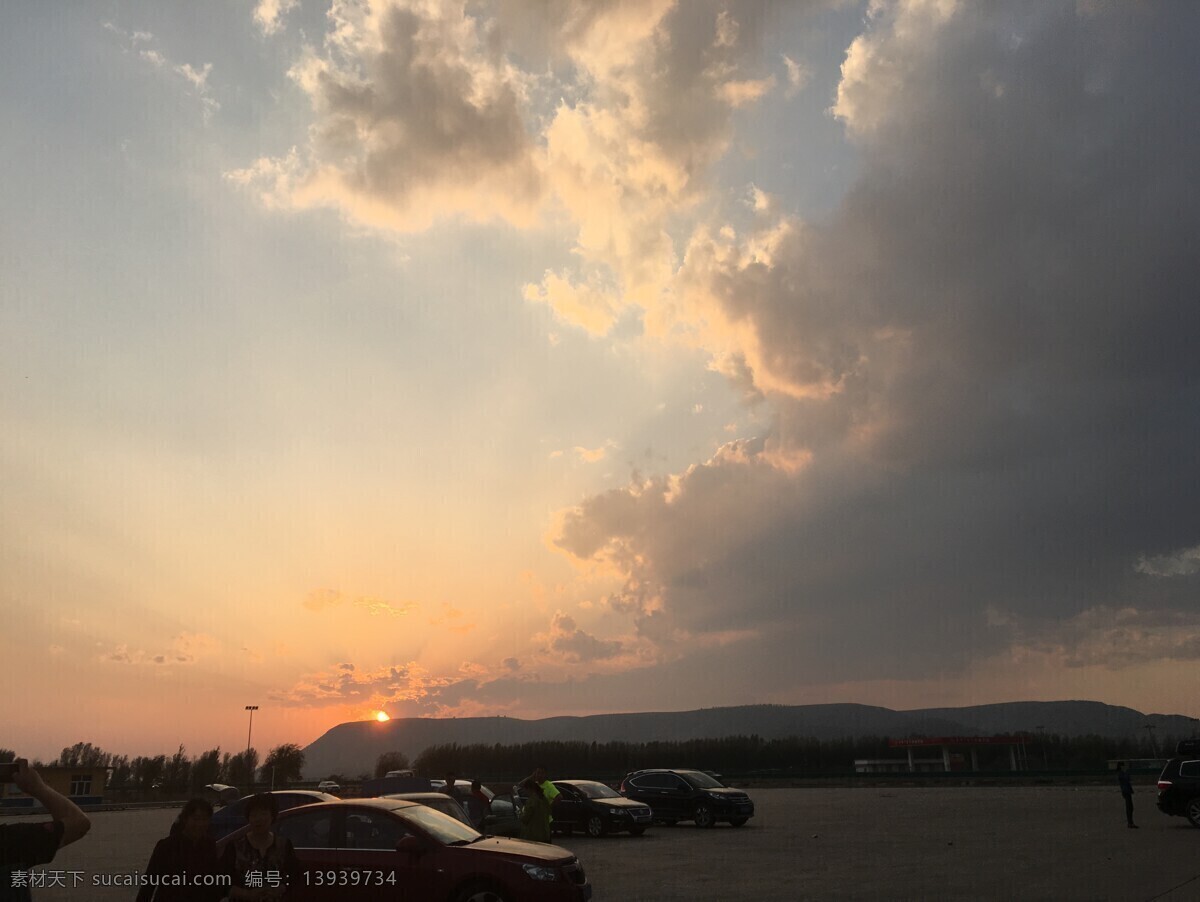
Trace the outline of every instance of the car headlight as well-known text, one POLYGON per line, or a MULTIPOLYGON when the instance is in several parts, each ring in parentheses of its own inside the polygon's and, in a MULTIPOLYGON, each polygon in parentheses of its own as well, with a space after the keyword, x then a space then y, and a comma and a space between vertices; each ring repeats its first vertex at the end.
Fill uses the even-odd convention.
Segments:
POLYGON ((707 795, 712 799, 719 801, 722 801, 726 798, 722 795, 717 793, 712 792, 708 792, 707 795))
POLYGON ((543 881, 554 881, 560 878, 557 870, 553 868, 531 864, 524 864, 522 867, 527 876, 534 880, 543 881))

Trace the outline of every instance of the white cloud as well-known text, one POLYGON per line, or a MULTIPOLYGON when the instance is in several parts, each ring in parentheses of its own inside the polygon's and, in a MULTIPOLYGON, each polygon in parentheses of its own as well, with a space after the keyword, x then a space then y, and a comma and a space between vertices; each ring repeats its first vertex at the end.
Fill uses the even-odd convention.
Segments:
POLYGON ((258 0, 253 13, 254 21, 265 35, 274 34, 281 30, 283 16, 298 6, 300 0, 258 0))
POLYGON ((787 86, 785 90, 785 96, 790 99, 800 93, 808 84, 813 74, 809 67, 793 59, 785 54, 781 55, 786 70, 787 86))
POLYGON ((208 122, 220 108, 220 103, 212 94, 208 79, 212 69, 212 63, 205 63, 198 68, 187 63, 174 64, 160 51, 152 47, 142 47, 154 41, 153 33, 138 30, 127 32, 109 21, 104 21, 102 27, 120 38, 123 52, 128 54, 136 51, 138 57, 157 69, 168 73, 184 85, 187 93, 199 100, 204 121, 208 122))
POLYGON ((1200 572, 1200 546, 1196 546, 1177 551, 1171 554, 1147 557, 1141 556, 1135 566, 1136 571, 1143 574, 1156 577, 1169 577, 1188 576, 1200 572))
POLYGON ((422 230, 436 221, 458 217, 473 220, 502 219, 521 224, 532 223, 542 191, 542 178, 532 138, 525 128, 526 90, 523 75, 487 51, 485 23, 461 6, 401 0, 358 3, 340 0, 329 11, 330 31, 321 50, 311 48, 291 72, 295 82, 309 97, 315 114, 308 145, 297 160, 255 163, 255 176, 262 181, 277 180, 265 193, 294 207, 331 206, 368 225, 402 231, 422 230))

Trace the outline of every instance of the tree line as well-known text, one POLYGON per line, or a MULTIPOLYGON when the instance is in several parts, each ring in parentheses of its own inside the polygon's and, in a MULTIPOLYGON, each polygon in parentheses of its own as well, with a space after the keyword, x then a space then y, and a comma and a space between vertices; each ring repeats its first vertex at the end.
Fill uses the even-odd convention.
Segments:
MULTIPOLYGON (((207 784, 251 785, 257 782, 283 785, 301 780, 305 757, 303 750, 292 742, 272 748, 260 765, 258 751, 252 747, 234 754, 214 748, 190 757, 182 743, 173 755, 141 756, 132 757, 108 752, 89 742, 79 742, 62 749, 58 757, 50 762, 33 761, 34 767, 53 766, 88 768, 102 767, 110 770, 106 789, 134 793, 184 794, 198 792, 207 784)), ((13 759, 14 752, 0 748, 0 761, 13 759)))
MULTIPOLYGON (((907 749, 889 747, 888 737, 878 736, 822 740, 810 737, 764 738, 754 734, 718 738, 651 742, 542 741, 516 744, 440 744, 425 748, 411 764, 416 773, 434 778, 448 772, 490 780, 520 779, 541 763, 556 777, 616 777, 644 767, 693 768, 743 776, 852 774, 857 759, 906 759, 907 749)), ((301 747, 291 742, 274 747, 260 764, 258 751, 252 748, 236 753, 222 752, 219 746, 192 757, 181 744, 173 755, 131 756, 109 753, 87 741, 64 748, 51 765, 109 768, 108 790, 136 794, 159 793, 174 795, 199 792, 207 784, 220 783, 244 788, 257 784, 285 785, 302 780, 305 756, 301 747)), ((1112 760, 1165 758, 1172 755, 1179 736, 1116 739, 1094 735, 1077 736, 1023 735, 1018 746, 982 745, 974 747, 980 771, 1008 771, 1014 754, 1021 770, 1071 772, 1103 771, 1112 760)), ((373 776, 410 767, 404 752, 389 751, 377 757, 373 776)), ((343 784, 371 777, 371 773, 321 775, 343 784)), ((914 748, 917 758, 940 757, 940 748, 914 748)), ((0 749, 0 761, 13 760, 13 750, 0 749)))
MULTIPOLYGON (((448 772, 490 779, 515 779, 528 774, 540 763, 556 776, 611 777, 648 767, 694 768, 744 776, 780 774, 799 775, 853 774, 856 759, 907 759, 907 749, 889 747, 887 737, 877 736, 822 740, 809 737, 766 738, 754 735, 703 739, 636 743, 618 742, 543 741, 511 745, 445 744, 428 747, 415 759, 414 768, 420 774, 439 775, 448 772)), ((1024 737, 1011 749, 1021 770, 1096 771, 1107 769, 1109 760, 1164 758, 1173 754, 1176 737, 1116 739, 1094 735, 1072 737, 1050 734, 1024 737)), ((974 747, 980 771, 1007 771, 1011 768, 1010 746, 980 745, 974 747)), ((917 758, 941 757, 940 747, 914 748, 917 758)), ((954 749, 970 760, 968 749, 954 749)))

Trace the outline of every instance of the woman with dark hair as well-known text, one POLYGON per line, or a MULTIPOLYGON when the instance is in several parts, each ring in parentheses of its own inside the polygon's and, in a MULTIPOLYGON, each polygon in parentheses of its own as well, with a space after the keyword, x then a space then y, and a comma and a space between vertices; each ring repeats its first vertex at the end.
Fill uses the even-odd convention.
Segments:
POLYGON ((216 878, 221 873, 214 843, 210 835, 209 827, 213 812, 211 804, 202 798, 193 798, 186 803, 173 825, 168 836, 156 844, 146 869, 146 884, 139 889, 135 902, 214 902, 224 896, 224 888, 219 885, 216 878))
POLYGON ((254 795, 247 804, 246 813, 249 829, 226 846, 221 862, 224 871, 232 879, 232 888, 228 898, 234 902, 272 902, 286 898, 289 885, 296 883, 299 875, 299 866, 291 840, 274 834, 272 827, 278 815, 278 805, 274 795, 265 792, 254 795))

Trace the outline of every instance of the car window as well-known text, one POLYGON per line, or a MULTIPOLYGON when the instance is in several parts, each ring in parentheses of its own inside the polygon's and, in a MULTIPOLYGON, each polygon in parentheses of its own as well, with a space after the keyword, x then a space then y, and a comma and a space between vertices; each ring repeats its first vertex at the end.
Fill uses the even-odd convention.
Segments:
POLYGON ((1179 773, 1181 777, 1200 777, 1200 760, 1194 761, 1185 761, 1180 764, 1179 773))
POLYGON ((621 798, 620 794, 606 785, 596 782, 591 782, 582 784, 574 788, 577 792, 588 798, 594 799, 609 798, 621 798))
POLYGON ((673 774, 658 773, 653 774, 647 774, 636 778, 631 782, 636 786, 640 788, 661 789, 675 789, 680 781, 673 774))
POLYGON ((362 849, 394 850, 398 841, 408 832, 399 820, 386 812, 355 809, 346 813, 344 828, 345 829, 345 848, 362 849))
POLYGON ((494 796, 491 802, 491 814, 500 817, 510 817, 514 815, 515 811, 512 795, 504 794, 494 796))
POLYGON ((470 826, 440 812, 422 805, 415 805, 397 811, 398 816, 408 823, 414 824, 443 844, 461 841, 468 843, 480 838, 481 834, 470 826))
POLYGON ((459 802, 447 796, 445 799, 436 799, 420 800, 421 803, 444 813, 464 823, 471 824, 470 819, 459 802))
POLYGON ((684 772, 683 777, 691 786, 704 789, 711 788, 723 788, 724 784, 707 774, 699 772, 684 772))
POLYGON ((277 835, 291 840, 294 847, 298 849, 309 848, 325 849, 334 847, 333 831, 332 827, 334 812, 330 810, 320 809, 300 812, 277 821, 273 829, 277 835))

